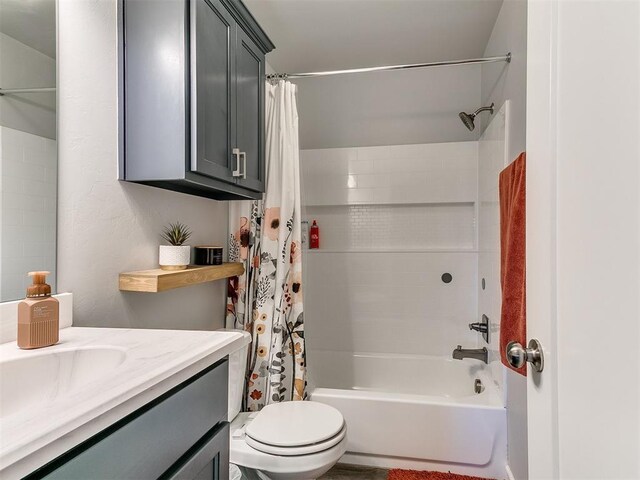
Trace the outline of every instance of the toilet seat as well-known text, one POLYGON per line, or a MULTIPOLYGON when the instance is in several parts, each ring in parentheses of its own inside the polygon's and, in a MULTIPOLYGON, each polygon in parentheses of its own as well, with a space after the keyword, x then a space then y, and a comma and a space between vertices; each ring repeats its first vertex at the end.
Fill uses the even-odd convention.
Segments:
POLYGON ((294 456, 282 456, 263 453, 249 446, 244 439, 236 439, 230 438, 230 445, 229 462, 241 467, 265 473, 269 478, 278 480, 284 477, 297 480, 317 478, 337 462, 346 451, 346 438, 338 444, 326 450, 314 454, 294 456))
POLYGON ((309 401, 296 401, 273 404, 264 407, 245 428, 246 442, 252 447, 265 453, 277 455, 290 456, 310 454, 325 450, 339 443, 347 435, 344 420, 341 414, 337 409, 321 403, 309 401))
POLYGON ((324 451, 340 443, 346 437, 346 427, 343 426, 342 430, 335 436, 323 442, 308 445, 288 447, 284 446, 276 446, 259 442, 255 440, 247 435, 245 438, 246 443, 251 447, 259 451, 267 454, 283 456, 294 456, 307 455, 324 451))

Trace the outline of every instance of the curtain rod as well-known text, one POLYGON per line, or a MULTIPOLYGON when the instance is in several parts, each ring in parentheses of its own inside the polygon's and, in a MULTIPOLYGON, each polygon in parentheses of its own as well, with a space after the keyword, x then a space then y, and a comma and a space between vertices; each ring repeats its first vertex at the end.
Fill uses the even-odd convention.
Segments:
POLYGON ((283 79, 305 78, 327 76, 357 73, 362 73, 382 71, 403 70, 431 67, 462 65, 491 63, 502 62, 510 63, 511 59, 511 54, 510 52, 505 55, 501 56, 470 59, 411 64, 374 67, 361 68, 342 70, 314 72, 287 74, 270 74, 266 76, 268 80, 283 79))
POLYGON ((36 93, 47 92, 51 92, 56 91, 56 87, 44 87, 42 88, 24 88, 4 89, 0 88, 0 96, 8 94, 36 93))

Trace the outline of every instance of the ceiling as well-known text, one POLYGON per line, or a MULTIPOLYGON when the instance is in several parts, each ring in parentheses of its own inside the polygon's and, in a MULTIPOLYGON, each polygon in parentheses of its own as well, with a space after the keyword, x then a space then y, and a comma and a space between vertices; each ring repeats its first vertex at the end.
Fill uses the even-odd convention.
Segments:
POLYGON ((288 73, 424 62, 482 57, 503 0, 244 0, 245 4, 277 47, 266 59, 280 73, 288 73))
POLYGON ((39 51, 52 58, 56 58, 56 29, 55 0, 0 0, 0 32, 5 34, 39 51))

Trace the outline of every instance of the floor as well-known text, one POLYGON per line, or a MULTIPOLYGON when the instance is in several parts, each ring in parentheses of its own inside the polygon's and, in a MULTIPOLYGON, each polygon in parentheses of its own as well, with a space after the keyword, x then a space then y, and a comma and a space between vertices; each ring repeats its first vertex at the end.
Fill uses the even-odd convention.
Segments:
POLYGON ((331 470, 317 480, 387 480, 388 471, 384 469, 344 464, 338 464, 331 469, 331 470))

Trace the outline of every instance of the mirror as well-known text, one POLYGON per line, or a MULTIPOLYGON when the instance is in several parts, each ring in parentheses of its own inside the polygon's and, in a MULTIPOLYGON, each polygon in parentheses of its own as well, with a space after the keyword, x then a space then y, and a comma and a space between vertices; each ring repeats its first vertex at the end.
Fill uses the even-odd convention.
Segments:
POLYGON ((56 40, 56 0, 0 0, 0 189, 1 193, 0 214, 0 302, 24 298, 26 286, 31 282, 26 272, 36 270, 49 270, 48 282, 56 293, 56 223, 57 189, 56 40))

